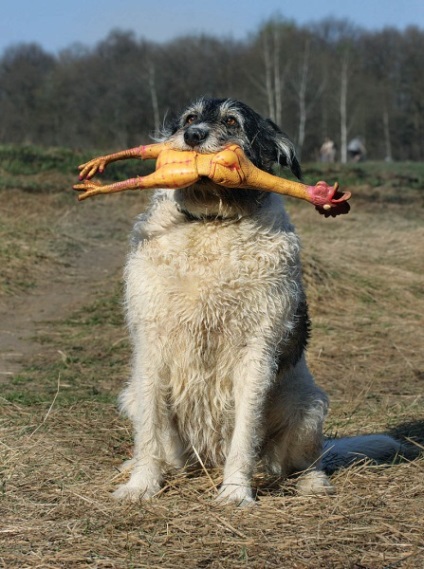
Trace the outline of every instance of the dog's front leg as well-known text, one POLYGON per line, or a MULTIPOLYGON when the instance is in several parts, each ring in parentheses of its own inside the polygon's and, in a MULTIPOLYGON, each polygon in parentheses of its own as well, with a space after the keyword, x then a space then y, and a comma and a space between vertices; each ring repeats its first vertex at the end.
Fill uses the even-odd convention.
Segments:
POLYGON ((263 435, 263 415, 266 393, 272 377, 271 366, 267 356, 253 350, 244 356, 239 356, 239 362, 234 373, 235 423, 231 442, 225 465, 223 482, 218 497, 221 501, 232 502, 244 506, 254 501, 251 486, 251 480, 256 463, 258 449, 262 441, 263 435))
POLYGON ((163 479, 163 473, 165 462, 164 448, 163 444, 169 437, 168 429, 169 425, 166 414, 166 406, 162 400, 160 385, 160 368, 154 357, 146 351, 141 354, 141 348, 137 354, 131 382, 121 397, 122 408, 133 421, 135 439, 134 444, 134 457, 131 462, 132 472, 130 479, 127 483, 120 486, 114 493, 114 498, 135 501, 140 498, 147 499, 153 496, 160 490, 163 479))

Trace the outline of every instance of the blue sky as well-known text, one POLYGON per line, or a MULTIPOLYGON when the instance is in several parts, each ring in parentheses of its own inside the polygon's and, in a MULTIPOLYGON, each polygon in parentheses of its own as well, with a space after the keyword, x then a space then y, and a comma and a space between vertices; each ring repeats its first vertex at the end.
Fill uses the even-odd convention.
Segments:
POLYGON ((357 25, 370 29, 380 29, 389 25, 401 29, 413 24, 424 29, 424 0, 185 0, 3 0, 0 15, 0 52, 10 45, 22 42, 37 42, 50 52, 56 52, 78 41, 90 47, 106 36, 111 29, 133 30, 137 36, 159 41, 165 41, 180 35, 204 32, 214 35, 239 39, 256 30, 260 23, 277 14, 302 24, 320 20, 326 17, 346 18, 357 25))

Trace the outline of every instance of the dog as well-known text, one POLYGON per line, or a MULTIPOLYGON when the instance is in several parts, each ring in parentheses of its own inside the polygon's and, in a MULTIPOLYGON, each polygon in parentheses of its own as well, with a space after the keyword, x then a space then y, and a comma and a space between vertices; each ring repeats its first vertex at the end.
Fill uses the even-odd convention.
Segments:
MULTIPOLYGON (((251 480, 259 460, 269 473, 283 478, 300 472, 296 486, 301 494, 329 494, 334 491, 325 471, 331 472, 335 465, 348 464, 359 455, 379 459, 399 452, 401 444, 385 435, 323 442, 323 424, 328 408, 328 397, 315 382, 304 358, 310 326, 302 276, 299 239, 278 195, 251 189, 230 190, 204 179, 188 188, 155 191, 150 208, 135 222, 125 273, 127 319, 134 350, 132 377, 120 397, 120 408, 133 422, 135 443, 130 480, 115 491, 115 498, 134 500, 150 498, 160 491, 166 471, 181 468, 195 459, 205 465, 223 466, 223 480, 217 499, 243 506, 254 501, 251 480)), ((202 98, 191 105, 165 128, 162 138, 174 149, 214 153, 235 142, 258 168, 270 172, 276 164, 289 168, 296 177, 301 178, 301 169, 292 140, 272 121, 264 118, 245 104, 236 100, 202 98)))

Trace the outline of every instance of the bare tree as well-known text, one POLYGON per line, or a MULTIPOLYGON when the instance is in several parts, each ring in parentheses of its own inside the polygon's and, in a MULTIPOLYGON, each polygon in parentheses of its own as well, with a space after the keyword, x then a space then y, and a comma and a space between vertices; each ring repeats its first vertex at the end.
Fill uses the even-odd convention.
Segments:
POLYGON ((308 81, 309 69, 310 40, 306 40, 302 63, 300 69, 300 78, 298 90, 299 116, 299 121, 297 141, 298 149, 300 154, 304 143, 306 126, 307 112, 307 103, 306 98, 308 81))
POLYGON ((283 103, 286 84, 286 79, 290 65, 291 54, 287 49, 287 42, 291 34, 292 26, 281 20, 268 21, 260 30, 257 37, 258 49, 261 55, 262 65, 259 74, 254 74, 250 71, 248 75, 250 81, 265 95, 266 101, 266 113, 276 124, 281 124, 283 117, 283 103), (282 63, 281 53, 284 53, 284 67, 282 63))
POLYGON ((392 153, 392 148, 390 134, 389 112, 388 111, 387 105, 384 105, 383 112, 383 129, 384 133, 385 153, 385 159, 388 161, 392 161, 393 158, 392 153))
POLYGON ((368 155, 376 158, 424 160, 424 75, 421 71, 424 48, 424 30, 413 27, 403 31, 388 29, 371 32, 356 28, 347 21, 327 20, 305 28, 279 18, 275 18, 260 26, 256 34, 241 41, 198 35, 181 37, 162 45, 136 38, 133 32, 115 30, 93 48, 74 45, 54 57, 35 45, 13 46, 0 55, 0 143, 30 143, 105 148, 136 145, 160 127, 162 116, 201 95, 239 98, 274 120, 297 142, 304 160, 314 158, 325 136, 331 137, 338 146, 341 160, 346 162, 349 133, 362 136, 366 139, 368 155))
POLYGON ((160 127, 160 120, 158 98, 157 89, 156 85, 155 76, 155 67, 153 62, 149 60, 148 65, 148 81, 150 93, 153 115, 154 128, 155 132, 158 132, 160 127))
POLYGON ((348 83, 348 55, 346 51, 341 63, 340 80, 340 159, 342 163, 347 163, 347 137, 348 133, 347 116, 348 118, 347 111, 348 83))
POLYGON ((35 143, 45 127, 44 122, 49 116, 44 116, 46 91, 46 86, 56 64, 54 57, 48 54, 37 44, 21 44, 11 47, 6 50, 0 63, 0 112, 1 134, 4 141, 11 142, 35 143))
POLYGON ((268 106, 268 114, 271 119, 279 125, 282 119, 282 100, 284 79, 280 67, 280 50, 281 48, 280 33, 276 26, 272 26, 268 33, 265 33, 263 39, 263 52, 265 72, 265 81, 268 106))
POLYGON ((298 119, 297 128, 297 137, 296 139, 298 152, 300 156, 305 143, 307 122, 310 115, 316 104, 323 94, 326 82, 326 77, 320 73, 320 69, 316 57, 311 57, 311 49, 313 38, 309 35, 302 34, 301 42, 303 43, 302 50, 299 50, 296 65, 295 64, 296 73, 294 73, 290 84, 295 95, 298 119))

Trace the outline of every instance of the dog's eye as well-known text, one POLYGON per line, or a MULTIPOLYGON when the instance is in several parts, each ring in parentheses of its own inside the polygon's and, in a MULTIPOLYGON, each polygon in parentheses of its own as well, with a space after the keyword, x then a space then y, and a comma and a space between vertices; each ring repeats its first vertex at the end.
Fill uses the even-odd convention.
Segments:
POLYGON ((232 116, 230 116, 225 119, 225 124, 228 126, 233 127, 238 125, 238 122, 236 118, 232 116))
POLYGON ((188 125, 192 124, 197 118, 197 115, 195 114, 191 114, 187 116, 185 120, 185 124, 188 125))

